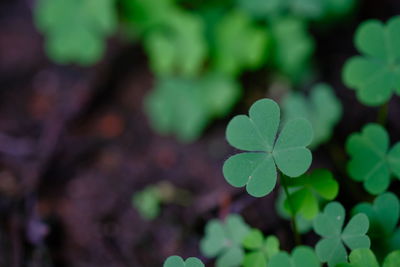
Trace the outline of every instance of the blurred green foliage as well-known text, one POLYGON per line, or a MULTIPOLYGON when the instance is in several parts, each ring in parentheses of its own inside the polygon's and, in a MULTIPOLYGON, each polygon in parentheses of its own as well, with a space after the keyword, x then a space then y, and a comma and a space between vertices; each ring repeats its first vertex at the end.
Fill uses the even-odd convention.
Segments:
POLYGON ((351 12, 357 0, 228 0, 206 1, 170 0, 38 0, 35 11, 35 20, 39 29, 45 36, 46 50, 50 58, 61 64, 72 63, 83 65, 90 65, 100 60, 104 52, 106 38, 118 30, 118 23, 124 31, 118 31, 134 41, 140 41, 148 55, 150 67, 155 75, 157 81, 155 87, 146 99, 145 109, 150 118, 152 127, 162 135, 172 135, 183 141, 192 141, 199 137, 211 120, 226 115, 238 100, 240 84, 238 80, 244 72, 267 69, 271 77, 282 76, 294 87, 299 86, 313 76, 313 56, 315 48, 315 42, 310 32, 310 25, 320 25, 329 24, 351 12), (219 77, 217 82, 208 82, 211 76, 219 77), (204 89, 204 83, 211 87, 204 89))
POLYGON ((38 0, 34 15, 37 26, 41 32, 45 33, 46 41, 45 45, 46 51, 50 58, 57 62, 62 64, 75 62, 84 65, 89 65, 94 63, 102 57, 105 48, 104 41, 106 37, 110 35, 116 30, 117 24, 117 17, 115 4, 115 0, 38 0))
POLYGON ((326 84, 318 84, 311 88, 308 98, 301 92, 292 92, 286 95, 282 101, 282 105, 284 120, 287 121, 294 118, 303 118, 308 120, 312 125, 314 133, 314 137, 310 147, 315 148, 319 145, 327 141, 331 138, 334 128, 341 118, 342 114, 342 106, 339 100, 335 95, 332 87, 326 84))

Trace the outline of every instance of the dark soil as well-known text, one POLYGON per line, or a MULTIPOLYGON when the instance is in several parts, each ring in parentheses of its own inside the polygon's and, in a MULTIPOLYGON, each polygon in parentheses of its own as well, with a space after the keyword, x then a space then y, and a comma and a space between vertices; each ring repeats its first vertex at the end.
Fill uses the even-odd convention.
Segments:
MULTIPOLYGON (((0 267, 93 267, 150 267, 161 266, 162 261, 171 254, 201 257, 198 246, 206 220, 217 217, 223 217, 229 212, 241 212, 249 224, 269 234, 277 234, 284 248, 289 249, 293 246, 289 223, 276 216, 274 205, 275 193, 257 200, 227 185, 221 174, 223 160, 234 151, 225 142, 224 131, 227 120, 213 122, 201 139, 193 144, 180 144, 172 138, 158 136, 150 128, 142 109, 143 96, 152 88, 153 78, 148 68, 146 57, 140 46, 130 44, 117 37, 110 41, 108 51, 102 62, 91 68, 81 68, 74 66, 59 66, 52 63, 44 56, 42 38, 33 25, 31 11, 34 0, 0 0, 0 267), (165 205, 159 218, 151 222, 144 221, 132 206, 131 199, 133 193, 152 183, 166 181, 192 193, 191 206, 165 205)), ((350 207, 357 201, 367 199, 359 185, 348 181, 344 171, 346 160, 343 145, 350 132, 359 130, 364 123, 376 120, 377 110, 364 107, 357 102, 353 92, 342 85, 340 73, 344 60, 355 53, 352 43, 352 35, 358 23, 367 18, 385 19, 400 13, 400 4, 397 0, 385 1, 361 0, 362 4, 356 17, 329 29, 313 28, 318 48, 316 60, 321 79, 333 85, 344 106, 343 120, 336 128, 333 140, 315 152, 313 167, 326 167, 332 169, 342 184, 340 199, 350 207)), ((266 89, 264 70, 257 73, 243 75, 243 81, 247 90, 235 113, 244 112, 255 98, 263 96, 266 89)), ((400 141, 400 102, 398 97, 391 100, 388 127, 393 141, 400 141)), ((306 244, 313 245, 316 237, 309 235, 305 237, 306 244)))

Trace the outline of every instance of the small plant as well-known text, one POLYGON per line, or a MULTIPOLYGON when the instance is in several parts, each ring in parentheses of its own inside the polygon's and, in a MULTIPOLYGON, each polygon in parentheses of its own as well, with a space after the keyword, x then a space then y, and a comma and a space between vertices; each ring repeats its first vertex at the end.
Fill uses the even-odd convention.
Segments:
POLYGON ((321 266, 317 258, 313 249, 309 247, 305 246, 297 246, 293 251, 291 256, 286 252, 280 252, 273 256, 268 264, 269 267, 279 267, 283 266, 292 267, 317 267, 321 266))
POLYGON ((115 29, 117 25, 117 17, 114 0, 99 0, 95 1, 89 0, 38 0, 34 15, 36 24, 40 31, 45 34, 46 40, 46 51, 50 58, 57 62, 62 64, 71 63, 77 63, 83 65, 89 65, 98 61, 102 56, 105 49, 105 38, 109 36, 115 29))
POLYGON ((398 36, 400 35, 400 17, 394 17, 388 21, 384 26, 380 21, 374 20, 370 20, 363 23, 357 30, 354 41, 357 48, 363 55, 351 58, 346 64, 343 71, 344 81, 350 88, 356 89, 358 100, 365 105, 374 106, 381 105, 387 102, 394 93, 400 95, 400 54, 398 48, 400 43, 398 36))
POLYGON ((164 263, 163 267, 204 267, 204 264, 198 259, 194 257, 187 258, 185 261, 180 257, 178 256, 170 256, 164 263))
POLYGON ((243 242, 243 247, 249 252, 246 252, 243 262, 243 267, 265 267, 271 258, 275 255, 280 251, 279 246, 279 240, 274 236, 269 236, 265 238, 264 237, 261 231, 257 229, 253 229, 245 238, 243 242))
POLYGON ((310 145, 311 148, 315 148, 329 140, 332 136, 333 130, 336 125, 342 117, 342 107, 340 102, 334 94, 332 87, 326 84, 316 84, 311 90, 307 98, 302 92, 290 92, 282 101, 282 106, 284 121, 287 121, 291 119, 300 117, 308 120, 311 124, 313 129, 314 135, 313 141, 310 145))
POLYGON ((285 210, 289 213, 293 212, 296 214, 300 215, 307 220, 312 220, 319 213, 319 205, 320 199, 329 200, 334 200, 338 193, 339 187, 337 182, 329 171, 322 169, 315 169, 312 173, 303 175, 295 179, 288 179, 287 184, 289 189, 292 206, 288 198, 285 198, 284 203, 285 210))
POLYGON ((394 251, 387 255, 382 264, 380 266, 374 254, 370 249, 365 248, 361 248, 353 251, 351 253, 349 257, 349 263, 342 263, 337 265, 337 267, 380 267, 378 266, 387 267, 395 267, 399 266, 400 262, 400 251, 394 251))
POLYGON ((381 258, 391 251, 400 249, 400 229, 397 228, 400 212, 400 206, 398 198, 393 193, 387 192, 376 197, 373 203, 360 203, 353 208, 352 212, 353 214, 362 213, 366 214, 370 223, 368 234, 371 239, 372 247, 373 251, 381 258))
POLYGON ((249 110, 249 116, 241 115, 234 117, 228 125, 226 134, 228 142, 236 148, 247 151, 251 151, 232 156, 224 163, 223 172, 228 183, 236 187, 241 187, 245 186, 248 193, 253 196, 260 197, 267 195, 274 189, 277 178, 277 173, 276 166, 285 175, 292 177, 296 177, 304 173, 310 166, 312 159, 311 152, 305 147, 312 142, 312 131, 310 123, 302 118, 292 120, 286 123, 277 137, 280 120, 280 110, 278 105, 274 101, 267 99, 256 101, 249 110))
POLYGON ((244 251, 242 245, 243 242, 250 230, 249 226, 247 225, 239 215, 232 214, 228 216, 224 222, 217 220, 212 220, 207 223, 205 230, 205 235, 200 244, 200 249, 204 255, 210 258, 217 257, 216 264, 217 267, 240 266, 244 257, 244 251))
POLYGON ((348 164, 348 172, 351 178, 357 181, 363 182, 366 190, 372 194, 378 194, 384 192, 388 187, 390 183, 391 177, 393 175, 400 179, 400 143, 396 143, 389 151, 389 137, 385 129, 381 126, 377 124, 368 124, 363 128, 361 133, 354 133, 347 139, 346 148, 351 158, 348 164))
POLYGON ((369 228, 369 220, 365 214, 358 214, 351 218, 347 225, 343 228, 345 217, 345 210, 341 204, 337 202, 331 202, 325 207, 323 212, 317 216, 313 222, 313 227, 316 233, 323 237, 317 244, 315 250, 321 262, 327 262, 329 266, 334 266, 339 263, 347 261, 347 252, 344 244, 351 250, 359 248, 370 248, 370 239, 366 234, 369 228))

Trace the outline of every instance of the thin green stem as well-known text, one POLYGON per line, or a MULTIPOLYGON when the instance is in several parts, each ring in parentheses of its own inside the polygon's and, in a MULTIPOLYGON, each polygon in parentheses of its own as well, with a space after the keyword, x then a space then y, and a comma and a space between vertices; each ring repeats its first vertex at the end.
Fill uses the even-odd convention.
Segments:
POLYGON ((289 192, 288 187, 286 181, 286 176, 282 173, 280 171, 280 180, 288 201, 290 211, 292 230, 294 235, 294 239, 296 244, 299 245, 301 244, 301 237, 298 230, 296 219, 296 214, 292 200, 291 195, 289 192))
POLYGON ((377 122, 383 126, 387 123, 389 108, 389 104, 387 101, 386 103, 382 105, 379 109, 377 118, 377 122))

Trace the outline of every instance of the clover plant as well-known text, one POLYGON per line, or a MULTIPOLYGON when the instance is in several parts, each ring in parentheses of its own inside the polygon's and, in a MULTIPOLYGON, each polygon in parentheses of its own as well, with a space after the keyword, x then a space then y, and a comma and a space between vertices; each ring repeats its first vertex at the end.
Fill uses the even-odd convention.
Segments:
POLYGON ((151 125, 161 133, 167 135, 174 134, 182 141, 188 142, 196 139, 207 125, 210 119, 216 117, 221 117, 227 113, 240 95, 239 85, 228 77, 214 73, 212 73, 201 79, 177 79, 167 78, 160 80, 155 89, 147 97, 145 101, 145 107, 150 117, 151 125), (218 90, 213 89, 218 88, 218 90))
POLYGON ((400 45, 400 16, 391 18, 386 24, 376 20, 369 20, 361 24, 357 30, 354 41, 357 48, 362 55, 351 58, 346 64, 343 71, 344 82, 351 88, 355 89, 359 101, 364 104, 370 106, 382 105, 388 101, 394 93, 400 96, 400 51, 398 48, 400 45))
POLYGON ((308 121, 301 118, 297 118, 289 121, 285 124, 278 136, 278 131, 280 124, 280 108, 273 100, 267 99, 261 99, 254 103, 249 110, 249 116, 243 115, 239 115, 235 117, 229 122, 226 133, 228 142, 235 148, 247 151, 230 157, 224 164, 223 169, 223 174, 230 185, 237 187, 241 187, 245 186, 248 193, 253 196, 260 197, 267 195, 274 189, 277 178, 277 171, 276 167, 284 174, 291 177, 297 177, 304 173, 310 166, 312 159, 312 155, 310 151, 307 147, 312 141, 312 128, 308 121))
POLYGON ((308 32, 306 23, 294 17, 284 17, 273 20, 271 24, 271 30, 273 38, 273 48, 272 55, 273 53, 272 63, 278 71, 287 76, 292 83, 298 83, 303 80, 306 75, 310 72, 311 64, 310 60, 314 50, 314 40, 308 32))
POLYGON ((255 68, 262 64, 266 56, 268 37, 266 28, 260 27, 253 23, 250 18, 245 13, 238 11, 233 11, 221 19, 215 27, 215 54, 214 63, 217 70, 228 74, 237 75, 243 68, 255 68))
POLYGON ((341 118, 342 116, 342 105, 335 95, 331 86, 322 83, 314 86, 309 93, 307 98, 302 92, 292 92, 285 96, 282 102, 282 106, 284 121, 299 117, 307 119, 312 124, 314 135, 313 141, 310 145, 311 148, 315 148, 320 144, 324 143, 331 138, 334 128, 341 118))
POLYGON ((351 158, 348 164, 348 172, 351 178, 357 181, 363 182, 366 190, 372 194, 378 194, 383 192, 388 188, 392 175, 400 179, 400 143, 396 143, 393 147, 389 149, 389 137, 385 129, 380 125, 371 123, 366 125, 362 130, 361 133, 353 133, 348 139, 346 145, 346 149, 351 158))
POLYGON ((250 252, 246 252, 243 262, 243 267, 266 267, 270 259, 276 254, 280 251, 279 246, 279 240, 274 236, 269 236, 264 239, 263 233, 257 229, 252 229, 243 241, 243 247, 250 252))
POLYGON ((62 64, 69 63, 77 63, 83 65, 89 65, 99 61, 104 52, 105 48, 105 40, 115 29, 117 25, 117 14, 115 6, 115 0, 38 0, 34 14, 34 18, 37 26, 40 31, 45 34, 45 45, 46 51, 50 58, 57 62, 62 64))
POLYGON ((323 238, 316 244, 315 250, 317 255, 322 262, 327 262, 329 266, 334 266, 339 263, 346 262, 347 254, 346 246, 351 250, 359 248, 370 248, 370 239, 366 234, 369 228, 369 222, 368 217, 364 214, 357 214, 351 218, 345 227, 343 228, 345 220, 345 209, 339 202, 330 202, 324 209, 322 213, 318 214, 313 223, 313 227, 315 232, 323 238))
POLYGON ((217 267, 229 267, 240 266, 244 257, 244 252, 242 244, 250 231, 249 226, 245 223, 240 215, 235 214, 231 214, 223 221, 215 220, 215 219, 208 222, 205 228, 205 235, 200 244, 200 249, 205 256, 211 258, 217 257, 216 264, 217 267))
POLYGON ((398 250, 391 253, 387 255, 383 261, 382 265, 379 264, 374 254, 370 249, 364 248, 353 250, 350 254, 349 259, 349 263, 342 263, 337 265, 337 267, 380 267, 378 266, 385 267, 396 267, 400 265, 400 251, 398 250))
POLYGON ((284 201, 284 206, 289 213, 292 212, 297 213, 307 220, 313 219, 319 213, 319 199, 332 200, 337 196, 339 188, 338 184, 329 171, 322 169, 315 169, 312 173, 303 175, 295 179, 288 179, 287 186, 289 187, 293 204, 292 206, 293 210, 289 207, 288 197, 284 201))
POLYGON ((164 263, 163 267, 202 267, 206 266, 197 258, 193 257, 188 258, 185 260, 178 256, 169 256, 164 263))
MULTIPOLYGON (((275 206, 277 214, 282 218, 286 220, 291 220, 293 216, 289 203, 285 205, 285 202, 287 202, 287 197, 285 192, 282 188, 282 190, 279 190, 278 196, 276 200, 275 201, 275 206)), ((309 232, 312 228, 312 220, 308 220, 303 217, 300 213, 296 213, 295 216, 294 215, 297 225, 297 230, 300 234, 304 234, 309 232)), ((293 191, 289 187, 289 192, 293 191)))
POLYGON ((360 203, 353 208, 353 214, 362 213, 366 214, 369 219, 370 225, 368 234, 371 239, 373 251, 381 258, 388 253, 392 251, 400 248, 400 228, 397 227, 400 213, 400 204, 397 196, 390 192, 386 192, 376 197, 373 203, 360 203))
POLYGON ((291 255, 286 252, 280 252, 273 256, 268 264, 268 267, 284 267, 282 266, 289 267, 317 267, 321 266, 321 265, 313 249, 309 247, 305 246, 297 246, 293 251, 291 255))

